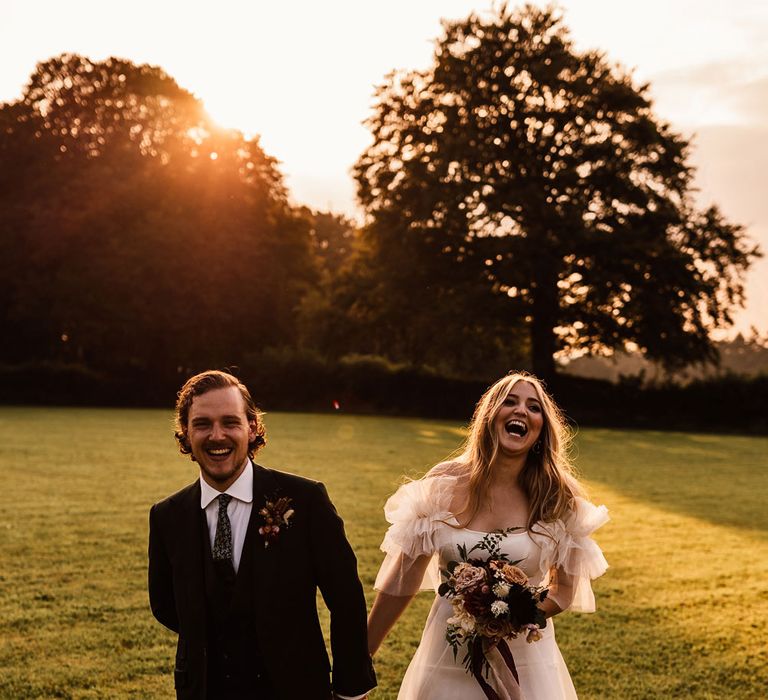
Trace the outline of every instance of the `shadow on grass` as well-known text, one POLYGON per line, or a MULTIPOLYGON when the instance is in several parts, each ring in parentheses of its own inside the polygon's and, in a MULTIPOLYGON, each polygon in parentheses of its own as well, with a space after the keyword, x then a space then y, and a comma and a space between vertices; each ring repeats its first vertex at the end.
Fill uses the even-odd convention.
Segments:
POLYGON ((662 508, 722 525, 768 532, 768 510, 764 506, 768 485, 768 438, 746 437, 651 431, 584 429, 577 436, 576 463, 586 480, 602 483, 628 496, 662 508))
POLYGON ((743 639, 732 638, 727 634, 681 629, 674 612, 662 606, 627 610, 624 606, 614 609, 603 600, 599 624, 603 634, 595 634, 594 622, 588 616, 572 615, 558 623, 558 636, 565 659, 579 694, 585 700, 645 700, 649 698, 691 698, 757 700, 762 697, 767 679, 765 664, 756 648, 749 648, 743 639))

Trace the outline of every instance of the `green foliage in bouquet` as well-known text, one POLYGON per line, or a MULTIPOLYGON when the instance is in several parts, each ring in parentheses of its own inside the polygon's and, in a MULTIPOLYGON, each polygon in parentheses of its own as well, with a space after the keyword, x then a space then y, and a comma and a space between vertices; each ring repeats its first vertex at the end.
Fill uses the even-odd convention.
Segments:
POLYGON ((448 621, 446 639, 457 659, 459 647, 466 643, 467 650, 462 662, 469 674, 478 664, 477 653, 482 654, 481 666, 487 667, 484 650, 497 645, 507 638, 514 638, 524 633, 528 642, 538 641, 541 637, 540 631, 547 624, 544 612, 539 606, 549 593, 545 587, 531 585, 527 576, 518 566, 523 560, 511 561, 501 549, 501 543, 508 534, 523 528, 515 527, 488 533, 477 543, 469 549, 464 545, 457 545, 461 561, 451 561, 441 573, 445 579, 438 588, 438 594, 451 600, 454 614, 448 621), (489 555, 484 561, 470 556, 474 551, 484 551, 489 555))

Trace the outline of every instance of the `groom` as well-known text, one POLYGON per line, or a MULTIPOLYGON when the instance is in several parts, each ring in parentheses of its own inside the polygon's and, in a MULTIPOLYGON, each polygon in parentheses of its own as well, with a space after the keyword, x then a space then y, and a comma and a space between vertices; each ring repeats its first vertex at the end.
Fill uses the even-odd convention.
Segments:
POLYGON ((377 683, 367 650, 365 602, 353 552, 344 534, 343 524, 321 483, 253 464, 252 455, 265 444, 263 423, 246 387, 230 374, 210 370, 189 379, 179 393, 176 408, 176 436, 182 453, 190 455, 200 468, 200 479, 153 506, 150 512, 149 559, 149 595, 152 612, 158 621, 179 635, 174 673, 177 698, 193 700, 328 700, 332 698, 363 698, 377 683), (318 587, 331 614, 332 674, 317 613, 316 593, 318 587))

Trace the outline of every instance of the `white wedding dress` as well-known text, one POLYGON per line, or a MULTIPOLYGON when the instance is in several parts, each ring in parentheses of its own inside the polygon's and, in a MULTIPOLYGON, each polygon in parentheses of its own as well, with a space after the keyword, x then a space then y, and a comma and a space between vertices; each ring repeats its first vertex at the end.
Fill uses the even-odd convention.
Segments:
MULTIPOLYGON (((458 480, 455 476, 428 476, 404 485, 386 502, 385 515, 391 525, 381 546, 386 556, 376 579, 375 588, 391 595, 410 595, 421 589, 437 589, 442 580, 440 573, 450 561, 460 561, 458 544, 471 549, 486 533, 452 527, 458 523, 448 508, 458 480), (432 555, 426 573, 422 576, 423 566, 414 566, 416 559, 425 555, 432 555)), ((534 531, 511 532, 502 539, 501 550, 512 560, 523 560, 518 566, 526 572, 532 585, 549 585, 551 598, 563 609, 594 612, 595 604, 590 581, 604 573, 608 564, 590 534, 609 519, 605 506, 597 507, 582 499, 577 499, 576 509, 563 521, 539 524, 534 531)), ((466 672, 462 664, 466 649, 460 648, 456 658, 445 637, 448 618, 453 614, 450 600, 436 595, 418 648, 403 679, 397 700, 486 700, 486 695, 474 677, 466 672)), ((541 640, 528 644, 522 636, 507 640, 519 677, 520 689, 523 700, 568 700, 578 697, 556 642, 553 622, 549 619, 541 640)), ((498 679, 491 683, 501 698, 511 697, 498 679)), ((487 553, 476 550, 471 557, 484 558, 487 553)))

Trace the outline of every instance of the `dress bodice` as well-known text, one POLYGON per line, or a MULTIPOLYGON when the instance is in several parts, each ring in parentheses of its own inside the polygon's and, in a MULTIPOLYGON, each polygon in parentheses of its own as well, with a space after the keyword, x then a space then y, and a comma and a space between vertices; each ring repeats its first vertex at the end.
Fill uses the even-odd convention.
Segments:
MULTIPOLYGON (((387 554, 377 577, 375 588, 392 595, 412 595, 420 589, 437 589, 442 581, 441 572, 451 560, 460 561, 458 545, 468 545, 468 549, 481 540, 486 533, 455 527, 457 521, 450 509, 458 482, 457 477, 447 475, 429 476, 404 484, 386 502, 385 515, 390 524, 380 548, 387 554)), ((576 498, 572 509, 561 519, 550 522, 537 522, 530 530, 510 533, 502 540, 503 550, 512 561, 521 559, 519 566, 528 575, 532 585, 550 585, 553 570, 558 586, 549 593, 562 609, 569 608, 590 613, 596 609, 590 581, 603 574, 607 567, 603 553, 590 535, 609 519, 605 506, 597 507, 582 498, 576 498)), ((473 554, 478 558, 487 553, 476 550, 473 554)))
MULTIPOLYGON (((542 577, 542 571, 541 561, 542 549, 526 530, 522 530, 509 533, 503 536, 499 546, 501 552, 511 561, 521 561, 516 565, 528 575, 532 585, 540 585, 542 577)), ((443 523, 434 537, 437 545, 438 565, 441 571, 445 570, 451 561, 461 561, 459 546, 464 547, 468 551, 482 540, 488 533, 463 528, 459 529, 443 523)), ((472 559, 486 560, 490 557, 487 551, 476 549, 468 555, 472 559)))

